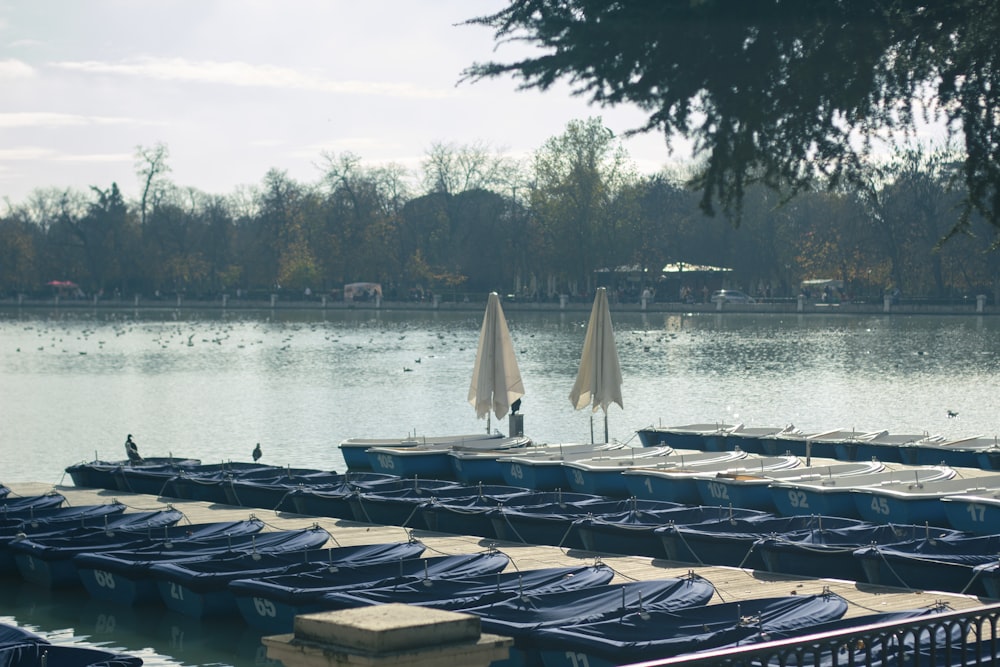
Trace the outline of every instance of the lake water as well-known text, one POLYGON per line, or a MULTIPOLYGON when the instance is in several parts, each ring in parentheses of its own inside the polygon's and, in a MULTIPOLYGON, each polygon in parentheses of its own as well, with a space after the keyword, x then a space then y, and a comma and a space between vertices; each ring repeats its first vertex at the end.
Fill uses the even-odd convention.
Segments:
MULTIPOLYGON (((131 432, 143 455, 197 457, 207 463, 248 459, 255 443, 261 442, 265 463, 344 470, 337 444, 348 437, 395 437, 486 431, 466 400, 483 313, 391 311, 90 311, 0 310, 0 441, 4 454, 0 482, 70 483, 64 467, 81 460, 124 458, 124 437, 131 432)), ((717 422, 764 426, 794 424, 804 430, 848 429, 967 436, 1000 434, 996 419, 1000 393, 1000 317, 973 316, 681 314, 612 313, 623 376, 624 410, 612 405, 608 417, 610 438, 627 441, 643 426, 717 422)), ((148 664, 261 664, 264 651, 242 626, 194 623, 159 610, 137 612, 98 608, 84 594, 71 600, 17 584, 0 594, 0 619, 14 619, 74 641, 111 628, 115 641, 144 656, 148 664)), ((577 370, 588 313, 507 311, 526 392, 522 407, 526 434, 540 442, 590 442, 592 429, 603 440, 603 414, 574 410, 568 398, 577 370)), ((506 419, 491 425, 506 432, 506 419)))

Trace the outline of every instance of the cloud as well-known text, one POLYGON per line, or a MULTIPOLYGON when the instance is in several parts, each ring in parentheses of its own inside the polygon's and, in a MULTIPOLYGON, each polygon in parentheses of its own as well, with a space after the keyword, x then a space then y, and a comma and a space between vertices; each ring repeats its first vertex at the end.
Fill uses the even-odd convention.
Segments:
POLYGON ((26 63, 22 61, 11 59, 0 60, 0 80, 7 79, 22 79, 31 78, 36 75, 36 70, 26 63))
POLYGON ((125 153, 67 154, 48 148, 33 146, 23 146, 25 147, 0 149, 0 162, 31 161, 42 161, 79 163, 84 162, 93 163, 100 162, 104 163, 115 162, 134 162, 134 155, 125 153))
POLYGON ((47 112, 13 112, 11 113, 0 113, 0 129, 39 127, 77 127, 95 125, 112 125, 135 124, 150 125, 155 123, 148 121, 125 117, 86 116, 82 115, 47 112))
POLYGON ((450 90, 429 88, 405 83, 387 83, 363 81, 338 81, 288 68, 269 65, 258 65, 242 62, 194 61, 182 58, 141 58, 117 63, 102 61, 68 61, 53 63, 54 67, 83 73, 142 77, 159 80, 236 86, 293 89, 349 95, 369 95, 391 97, 439 99, 453 96, 454 92, 450 90))

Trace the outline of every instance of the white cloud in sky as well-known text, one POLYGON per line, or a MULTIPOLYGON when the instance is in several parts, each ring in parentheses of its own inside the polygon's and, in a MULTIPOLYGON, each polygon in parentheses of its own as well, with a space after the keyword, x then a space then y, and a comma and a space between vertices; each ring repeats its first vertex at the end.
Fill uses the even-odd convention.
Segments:
POLYGON ((14 59, 8 59, 4 60, 0 60, 0 80, 9 79, 21 79, 33 77, 36 74, 35 69, 23 61, 14 59))

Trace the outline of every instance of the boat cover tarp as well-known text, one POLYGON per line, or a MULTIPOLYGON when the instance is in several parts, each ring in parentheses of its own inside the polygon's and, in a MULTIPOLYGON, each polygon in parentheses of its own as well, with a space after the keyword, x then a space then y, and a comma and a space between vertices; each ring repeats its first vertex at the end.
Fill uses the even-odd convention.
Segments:
POLYGON ((33 511, 29 516, 23 516, 0 518, 0 537, 4 536, 15 535, 20 532, 31 533, 63 528, 82 527, 89 525, 103 525, 105 520, 110 519, 125 512, 127 508, 125 504, 116 501, 109 503, 91 505, 67 506, 33 511))
POLYGON ((131 548, 152 547, 157 548, 167 541, 181 539, 186 541, 204 539, 216 536, 233 536, 256 533, 264 529, 264 523, 256 518, 243 520, 162 526, 151 528, 142 527, 138 530, 119 530, 94 532, 83 536, 63 537, 52 537, 36 539, 29 538, 11 544, 10 548, 18 552, 27 553, 37 558, 52 560, 68 559, 78 554, 131 548))
POLYGON ((602 565, 591 566, 546 568, 516 572, 501 573, 458 579, 438 579, 403 583, 387 588, 375 588, 358 591, 346 591, 332 592, 322 598, 331 610, 395 602, 451 610, 455 610, 508 599, 522 595, 535 595, 603 586, 613 578, 614 572, 610 567, 602 565))
POLYGON ((840 619, 849 607, 844 599, 834 595, 800 596, 775 597, 688 608, 678 611, 646 609, 603 621, 537 629, 532 633, 531 642, 540 650, 572 651, 608 661, 612 664, 623 664, 673 656, 734 643, 762 631, 778 633, 806 630, 818 624, 840 619))
POLYGON ((340 568, 332 572, 323 568, 308 572, 259 578, 239 579, 229 582, 229 589, 238 597, 257 597, 274 599, 294 606, 321 599, 326 593, 347 587, 352 589, 399 585, 408 582, 447 577, 453 579, 480 576, 501 572, 509 563, 509 557, 499 552, 487 552, 476 554, 407 559, 396 562, 350 568, 340 568))
POLYGON ((230 535, 201 539, 178 539, 170 542, 145 546, 141 548, 100 553, 82 553, 75 556, 74 561, 78 569, 101 570, 107 572, 135 576, 147 573, 153 563, 188 560, 221 556, 225 554, 250 553, 266 553, 278 551, 293 551, 318 548, 327 542, 331 536, 325 529, 318 527, 311 528, 230 535))
POLYGON ((813 529, 859 527, 871 525, 856 519, 806 515, 782 517, 771 515, 757 515, 691 524, 677 521, 675 525, 661 529, 658 533, 664 541, 670 558, 682 561, 758 569, 765 566, 759 553, 754 551, 754 543, 762 537, 775 534, 813 529))
POLYGON ((311 570, 321 566, 335 570, 341 568, 391 562, 395 563, 402 559, 419 558, 425 550, 425 546, 418 542, 406 542, 337 547, 326 549, 313 549, 267 553, 243 554, 229 558, 221 558, 179 563, 162 562, 151 564, 150 572, 155 578, 173 581, 193 591, 203 591, 225 588, 229 581, 311 570))
POLYGON ((17 626, 6 624, 0 624, 0 646, 30 642, 43 643, 48 643, 48 640, 41 636, 17 626))
POLYGON ((57 493, 51 493, 42 495, 26 496, 10 496, 0 497, 0 518, 22 517, 38 510, 61 507, 65 501, 65 497, 57 493))
POLYGON ((483 631, 520 638, 540 628, 616 619, 631 611, 644 610, 678 611, 706 605, 715 594, 715 588, 709 581, 697 576, 679 578, 670 578, 605 585, 583 590, 535 594, 531 593, 490 604, 466 608, 461 611, 480 616, 483 631))
POLYGON ((33 642, 4 646, 0 646, 0 664, 4 667, 37 667, 45 665, 63 667, 140 667, 144 661, 139 657, 92 647, 67 644, 56 644, 33 642))

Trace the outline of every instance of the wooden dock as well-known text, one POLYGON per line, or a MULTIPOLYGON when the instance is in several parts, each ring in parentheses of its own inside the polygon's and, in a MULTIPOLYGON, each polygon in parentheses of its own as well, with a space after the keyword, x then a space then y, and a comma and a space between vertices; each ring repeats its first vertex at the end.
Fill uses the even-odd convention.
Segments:
POLYGON ((671 561, 497 541, 481 537, 461 536, 390 526, 373 525, 326 517, 313 517, 296 514, 105 490, 29 483, 9 483, 13 492, 20 495, 35 495, 55 491, 65 496, 69 505, 101 504, 116 499, 135 510, 161 509, 168 504, 183 512, 191 523, 246 519, 251 513, 266 522, 268 530, 302 528, 317 524, 329 531, 332 537, 330 547, 402 541, 411 536, 426 544, 426 556, 478 553, 493 545, 512 559, 507 571, 590 564, 598 558, 616 572, 614 582, 686 576, 691 571, 712 583, 717 591, 713 604, 774 596, 819 594, 826 590, 847 600, 849 607, 846 617, 882 612, 916 609, 943 604, 954 610, 963 610, 997 602, 992 600, 946 592, 905 590, 841 580, 796 577, 728 567, 701 566, 671 561))

